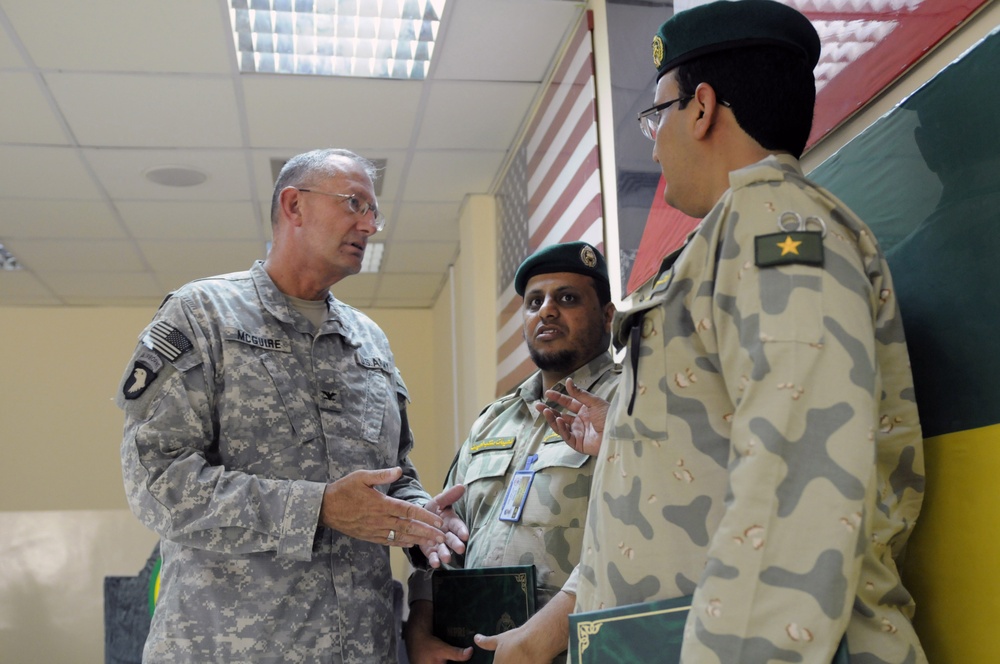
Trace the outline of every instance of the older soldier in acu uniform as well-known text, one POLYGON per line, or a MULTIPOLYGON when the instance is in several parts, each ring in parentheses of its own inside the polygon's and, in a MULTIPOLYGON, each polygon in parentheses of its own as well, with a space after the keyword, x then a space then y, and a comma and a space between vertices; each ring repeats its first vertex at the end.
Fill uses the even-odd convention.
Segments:
POLYGON ((134 514, 162 537, 161 588, 144 654, 144 662, 396 662, 388 545, 405 546, 445 542, 440 515, 420 507, 429 501, 407 456, 412 446, 405 408, 408 398, 384 333, 368 318, 330 295, 330 285, 359 271, 368 238, 383 226, 373 192, 374 166, 344 150, 321 150, 293 157, 279 174, 272 203, 273 246, 269 256, 246 271, 194 281, 169 296, 141 337, 118 392, 118 404, 126 411, 122 455, 125 489, 134 514))
MULTIPOLYGON (((550 428, 535 407, 547 389, 564 393, 566 383, 578 385, 610 400, 620 372, 609 354, 611 322, 614 312, 604 258, 586 242, 573 242, 544 248, 524 261, 515 276, 515 291, 523 297, 523 333, 531 358, 539 369, 510 394, 489 405, 475 423, 446 480, 446 488, 464 484, 467 493, 452 507, 470 530, 463 566, 470 568, 534 563, 537 573, 536 605, 543 606, 556 596, 573 597, 560 591, 578 561, 594 462, 593 457, 568 446, 550 428), (534 474, 528 491, 519 499, 512 480, 524 468, 534 474), (505 504, 521 511, 512 518, 502 513, 505 504)), ((411 613, 406 629, 407 651, 413 664, 468 660, 473 651, 452 647, 431 635, 431 610, 429 574, 417 571, 411 579, 411 613)), ((544 643, 517 641, 517 634, 506 633, 502 636, 476 639, 478 644, 496 652, 495 663, 550 662, 565 649, 566 639, 556 642, 554 651, 547 651, 544 643)))
POLYGON ((569 408, 591 407, 588 421, 553 420, 558 431, 604 431, 579 570, 577 612, 694 594, 681 652, 685 663, 829 662, 845 631, 852 662, 897 664, 927 661, 911 625, 913 600, 901 583, 896 563, 917 518, 924 490, 922 442, 901 320, 884 256, 869 229, 833 196, 804 178, 798 160, 810 130, 819 39, 806 17, 771 0, 711 3, 676 14, 655 35, 652 55, 659 74, 653 107, 639 116, 666 181, 666 202, 703 220, 680 251, 665 258, 659 273, 638 291, 634 306, 616 321, 616 340, 628 348, 620 388, 602 422, 598 401, 580 392, 569 408))

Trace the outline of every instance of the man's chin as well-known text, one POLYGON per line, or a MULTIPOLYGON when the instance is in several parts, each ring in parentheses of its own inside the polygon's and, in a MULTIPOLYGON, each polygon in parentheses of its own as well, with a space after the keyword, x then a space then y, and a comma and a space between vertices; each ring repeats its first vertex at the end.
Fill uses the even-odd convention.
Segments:
POLYGON ((529 354, 534 364, 540 369, 544 371, 564 371, 568 372, 575 368, 578 362, 577 353, 572 350, 550 351, 540 351, 529 347, 529 354))

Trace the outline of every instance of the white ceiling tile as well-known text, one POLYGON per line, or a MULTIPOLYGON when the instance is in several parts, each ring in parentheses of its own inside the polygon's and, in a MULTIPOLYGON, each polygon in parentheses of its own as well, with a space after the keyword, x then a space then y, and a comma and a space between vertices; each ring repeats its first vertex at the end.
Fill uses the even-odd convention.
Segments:
POLYGON ((68 145, 69 141, 65 132, 47 98, 42 94, 35 75, 24 72, 0 72, 0 90, 3 90, 5 119, 0 125, 0 142, 31 144, 68 145))
POLYGON ((25 267, 40 274, 67 272, 105 271, 110 272, 141 272, 145 267, 133 244, 124 240, 62 240, 46 239, 44 240, 15 240, 10 242, 8 247, 18 258, 25 267))
POLYGON ((5 30, 0 30, 0 69, 21 69, 27 67, 17 48, 10 38, 5 30))
POLYGON ((510 146, 530 108, 539 86, 531 83, 497 83, 468 81, 470 82, 436 82, 432 84, 417 143, 417 148, 450 148, 506 150, 510 146))
POLYGON ((49 73, 45 78, 78 143, 85 146, 178 147, 241 147, 242 141, 239 124, 233 120, 239 116, 232 82, 228 78, 203 76, 64 73, 49 73), (122 124, 121 117, 128 117, 130 122, 122 124))
POLYGON ((111 197, 126 200, 250 200, 247 171, 243 153, 233 150, 167 150, 85 149, 82 153, 111 197), (147 170, 164 166, 173 166, 197 169, 209 176, 203 184, 189 187, 170 187, 156 184, 146 179, 143 175, 147 170))
POLYGON ((315 76, 244 75, 242 79, 251 145, 256 148, 279 146, 298 146, 299 151, 323 147, 340 147, 353 150, 367 157, 375 157, 371 150, 407 148, 410 144, 423 83, 414 81, 334 78, 315 76))
POLYGON ((164 240, 160 241, 142 241, 138 243, 141 251, 153 270, 167 273, 188 272, 203 277, 249 269, 253 262, 264 257, 264 247, 262 243, 254 241, 203 241, 195 239, 187 241, 164 240))
POLYGON ((171 0, 164 2, 125 0, 103 0, 91 2, 68 2, 64 0, 4 0, 0 3, 36 65, 44 69, 100 71, 126 71, 226 73, 234 66, 235 56, 230 24, 224 3, 199 0, 171 0))
POLYGON ((102 196, 75 149, 43 146, 36 147, 0 145, 0 196, 9 196, 64 199, 98 199, 102 196))
POLYGON ((20 270, 18 271, 0 271, 0 303, 6 306, 55 306, 61 304, 60 299, 29 270, 20 270))
POLYGON ((47 276, 47 285, 62 298, 75 304, 88 303, 107 303, 109 299, 162 298, 161 288, 149 273, 141 272, 84 271, 80 272, 64 272, 52 273, 47 276))
POLYGON ((493 152, 423 151, 417 153, 412 162, 404 194, 407 200, 426 202, 436 202, 460 200, 467 194, 488 192, 495 177, 505 158, 505 152, 493 152), (450 173, 447 178, 441 177, 441 173, 450 173))
POLYGON ((192 201, 124 201, 116 204, 126 226, 133 237, 141 239, 165 239, 188 240, 195 238, 214 240, 227 239, 261 241, 261 233, 253 212, 253 204, 249 202, 192 201))
POLYGON ((461 203, 429 203, 407 202, 399 207, 399 212, 389 216, 386 230, 393 241, 417 241, 432 238, 436 240, 459 240, 459 226, 458 221, 461 203))
POLYGON ((124 239, 126 235, 114 212, 105 201, 77 200, 52 200, 0 198, 0 239, 9 238, 41 239, 45 238, 124 239))
POLYGON ((581 15, 585 3, 560 0, 462 0, 449 5, 447 11, 451 12, 441 46, 435 53, 436 65, 431 65, 435 79, 484 80, 541 82, 548 71, 557 51, 581 15))
POLYGON ((402 273, 431 273, 439 276, 447 271, 449 265, 453 264, 458 252, 458 242, 401 242, 397 241, 388 246, 383 260, 381 272, 385 274, 402 273))

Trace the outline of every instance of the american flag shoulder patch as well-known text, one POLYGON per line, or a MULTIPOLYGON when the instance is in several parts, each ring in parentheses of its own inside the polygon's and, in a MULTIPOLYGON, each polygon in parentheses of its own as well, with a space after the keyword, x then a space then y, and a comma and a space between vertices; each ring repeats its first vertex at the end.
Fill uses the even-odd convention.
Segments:
POLYGON ((172 362, 191 349, 193 345, 181 331, 165 321, 157 321, 143 337, 142 342, 146 347, 156 351, 167 360, 172 362))

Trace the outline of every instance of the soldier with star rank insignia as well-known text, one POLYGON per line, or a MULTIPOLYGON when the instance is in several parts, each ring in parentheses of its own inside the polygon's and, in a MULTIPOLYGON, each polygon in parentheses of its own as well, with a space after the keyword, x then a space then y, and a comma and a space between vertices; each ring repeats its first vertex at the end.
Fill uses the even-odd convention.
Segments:
POLYGON ((677 13, 660 27, 653 41, 653 61, 658 73, 653 106, 638 116, 665 179, 665 202, 702 221, 680 250, 664 258, 659 273, 636 292, 633 306, 615 319, 615 342, 626 349, 621 386, 610 404, 582 391, 548 395, 579 416, 547 412, 552 427, 568 439, 601 440, 577 581, 576 613, 693 594, 683 638, 682 663, 830 662, 844 634, 851 661, 873 663, 927 662, 911 623, 914 601, 903 585, 896 565, 920 511, 924 490, 922 439, 901 319, 885 257, 868 227, 828 192, 804 178, 798 159, 810 133, 820 41, 810 22, 798 12, 773 0, 716 1, 677 13))
MULTIPOLYGON (((373 188, 375 165, 346 150, 312 151, 290 159, 279 174, 272 199, 273 246, 267 258, 245 271, 193 281, 169 295, 140 339, 116 397, 125 414, 122 460, 125 489, 133 513, 161 537, 162 560, 160 590, 143 658, 143 662, 341 662, 382 664, 396 661, 397 647, 388 546, 450 545, 463 550, 453 533, 443 534, 441 512, 421 486, 408 456, 413 443, 407 420, 408 395, 384 333, 367 316, 335 299, 329 290, 334 283, 359 271, 369 237, 383 227, 373 188)), ((447 505, 462 491, 438 496, 447 505)))

